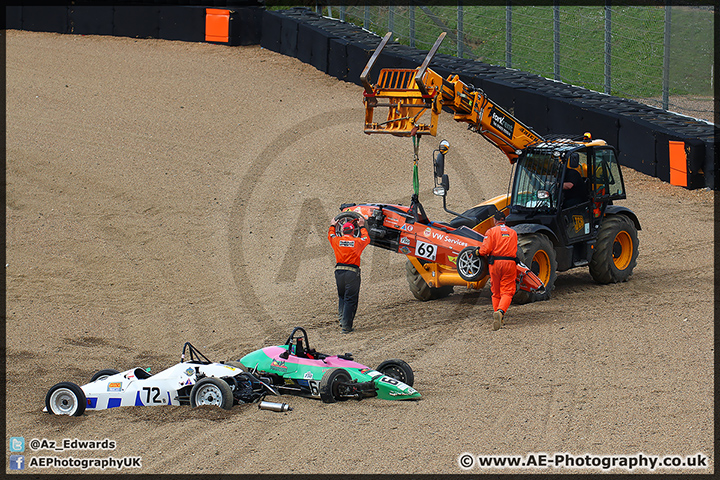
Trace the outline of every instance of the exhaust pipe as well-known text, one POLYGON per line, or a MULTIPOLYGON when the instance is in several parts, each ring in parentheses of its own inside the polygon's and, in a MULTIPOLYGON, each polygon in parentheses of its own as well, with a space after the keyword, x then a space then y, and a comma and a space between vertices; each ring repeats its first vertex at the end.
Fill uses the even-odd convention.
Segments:
POLYGON ((266 401, 261 401, 258 406, 259 409, 280 412, 292 411, 292 407, 285 403, 272 402, 266 401))

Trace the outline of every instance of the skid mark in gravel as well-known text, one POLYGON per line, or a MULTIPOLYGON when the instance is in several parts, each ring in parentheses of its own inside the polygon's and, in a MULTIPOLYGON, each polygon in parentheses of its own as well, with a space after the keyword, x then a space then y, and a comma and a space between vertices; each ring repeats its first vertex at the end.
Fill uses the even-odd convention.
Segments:
MULTIPOLYGON (((270 335, 278 337, 287 329, 277 324, 277 313, 268 305, 264 305, 253 284, 253 274, 256 267, 255 251, 263 245, 250 238, 253 226, 247 224, 248 200, 252 198, 255 188, 272 163, 283 157, 284 152, 291 148, 293 143, 305 137, 311 136, 323 128, 349 123, 354 117, 357 109, 347 109, 328 113, 323 113, 299 123, 276 135, 269 145, 262 150, 239 183, 239 187, 229 216, 228 239, 233 275, 243 304, 249 307, 256 328, 263 329, 270 335)), ((326 230, 317 233, 320 242, 325 241, 326 230)), ((287 244, 287 238, 282 243, 287 244)))
MULTIPOLYGON (((51 302, 57 304, 69 302, 83 307, 88 301, 76 296, 88 295, 91 290, 99 288, 109 290, 105 301, 94 308, 109 309, 114 320, 107 325, 114 330, 154 329, 152 322, 140 321, 148 316, 164 318, 172 324, 199 315, 208 317, 209 323, 226 320, 213 317, 213 310, 232 296, 224 296, 217 288, 196 283, 194 279, 206 274, 205 255, 187 242, 185 235, 177 235, 176 229, 186 229, 188 224, 181 219, 192 214, 188 211, 202 206, 178 205, 170 198, 144 196, 142 192, 118 188, 104 180, 80 173, 71 176, 56 162, 44 163, 41 168, 19 168, 20 162, 12 162, 8 176, 16 182, 20 181, 39 193, 34 199, 10 188, 9 196, 15 204, 41 213, 35 224, 38 229, 58 228, 54 243, 60 245, 64 236, 76 238, 75 251, 56 251, 54 257, 72 256, 63 270, 45 275, 22 273, 17 274, 18 282, 11 282, 7 297, 15 298, 22 292, 46 296, 72 296, 65 301, 57 298, 51 302), (183 303, 173 302, 168 295, 176 288, 186 290, 187 301, 183 303), (43 213, 43 196, 54 197, 55 210, 43 213), (71 225, 72 231, 64 227, 65 223, 71 225)), ((190 339, 199 337, 195 322, 184 322, 184 329, 190 339)), ((198 231, 199 236, 214 235, 203 223, 189 227, 196 230, 207 229, 205 233, 198 231)), ((42 270, 55 264, 49 262, 34 268, 42 270)), ((8 275, 11 280, 15 278, 13 268, 9 268, 8 275)), ((14 267, 17 261, 12 258, 8 260, 14 267)))

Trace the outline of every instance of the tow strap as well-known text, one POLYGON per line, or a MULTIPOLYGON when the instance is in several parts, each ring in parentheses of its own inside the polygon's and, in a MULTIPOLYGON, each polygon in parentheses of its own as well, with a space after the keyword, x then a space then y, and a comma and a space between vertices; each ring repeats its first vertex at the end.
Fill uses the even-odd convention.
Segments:
POLYGON ((420 136, 416 135, 416 130, 414 127, 412 135, 412 138, 414 150, 413 171, 413 186, 415 195, 419 195, 419 174, 418 170, 419 150, 419 146, 420 136))

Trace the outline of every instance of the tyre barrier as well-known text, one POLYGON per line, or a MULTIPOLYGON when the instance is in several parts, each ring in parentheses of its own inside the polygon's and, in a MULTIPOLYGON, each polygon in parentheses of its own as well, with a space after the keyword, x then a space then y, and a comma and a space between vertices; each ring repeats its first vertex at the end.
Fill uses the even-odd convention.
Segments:
POLYGON ((114 11, 110 8, 100 8, 88 6, 73 6, 68 9, 68 33, 74 34, 93 35, 112 35, 113 31, 114 11))
MULTIPOLYGON (((64 6, 6 6, 6 28, 10 29, 91 35, 110 35, 238 45, 256 45, 300 60, 331 76, 360 85, 360 74, 380 41, 379 36, 352 24, 322 16, 304 7, 273 11, 265 10, 260 0, 220 1, 215 0, 182 5, 160 2, 115 6, 75 4, 64 6)), ((455 73, 464 82, 482 90, 494 101, 540 135, 559 133, 580 137, 586 131, 616 147, 621 164, 675 185, 690 189, 703 188, 715 189, 715 126, 706 122, 659 109, 651 106, 551 80, 534 74, 443 54, 437 54, 429 66, 444 78, 455 73)), ((390 41, 377 60, 371 82, 382 68, 415 68, 421 64, 427 52, 390 41)))
POLYGON ((160 10, 159 6, 129 5, 131 6, 117 6, 113 7, 113 26, 112 35, 115 36, 139 38, 159 38, 160 10))
POLYGON ((170 1, 166 6, 159 2, 143 2, 116 6, 86 2, 74 2, 70 5, 58 6, 15 5, 6 7, 6 28, 11 29, 83 35, 107 35, 140 38, 160 38, 170 40, 217 43, 234 46, 259 44, 262 27, 264 9, 259 1, 246 0, 225 2, 219 1, 195 2, 191 5, 173 5, 170 1))

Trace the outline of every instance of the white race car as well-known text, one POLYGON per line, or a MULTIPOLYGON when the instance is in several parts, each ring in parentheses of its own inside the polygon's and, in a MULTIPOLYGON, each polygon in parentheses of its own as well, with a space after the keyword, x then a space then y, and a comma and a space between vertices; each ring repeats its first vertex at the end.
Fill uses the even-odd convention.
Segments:
POLYGON ((50 388, 45 399, 46 413, 80 416, 86 410, 100 410, 123 406, 190 405, 194 407, 202 405, 214 405, 229 410, 235 404, 250 403, 260 400, 268 393, 279 395, 274 389, 243 368, 241 364, 235 362, 213 363, 188 342, 183 347, 181 362, 154 375, 142 368, 135 368, 122 372, 111 369, 102 370, 96 373, 88 384, 81 386, 71 382, 61 382, 50 388), (189 360, 185 361, 185 351, 189 350, 189 360))

